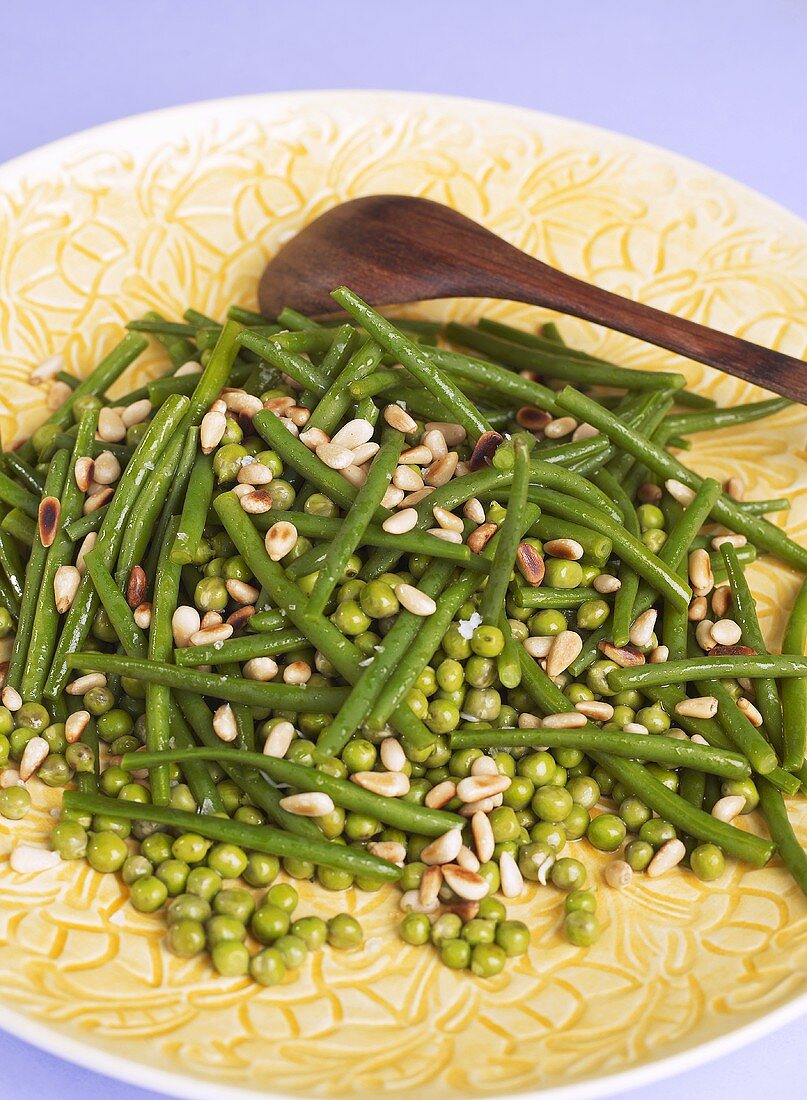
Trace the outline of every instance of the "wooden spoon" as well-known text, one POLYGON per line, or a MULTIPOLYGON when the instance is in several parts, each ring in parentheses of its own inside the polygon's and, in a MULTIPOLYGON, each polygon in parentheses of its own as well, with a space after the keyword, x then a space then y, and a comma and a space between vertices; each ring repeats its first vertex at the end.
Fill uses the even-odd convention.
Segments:
POLYGON ((285 305, 316 317, 338 311, 329 291, 344 284, 374 306, 453 297, 485 297, 515 300, 576 316, 625 333, 716 368, 803 403, 807 403, 807 363, 618 295, 569 276, 524 253, 453 209, 429 200, 400 195, 381 195, 352 200, 323 214, 294 237, 267 265, 259 285, 259 304, 264 315, 275 318, 285 305))

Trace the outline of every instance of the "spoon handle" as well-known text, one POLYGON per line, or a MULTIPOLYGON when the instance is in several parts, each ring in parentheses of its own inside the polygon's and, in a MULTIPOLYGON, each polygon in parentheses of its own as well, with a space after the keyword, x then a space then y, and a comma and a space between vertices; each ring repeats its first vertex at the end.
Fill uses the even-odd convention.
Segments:
POLYGON ((499 268, 491 294, 550 308, 611 328, 719 369, 802 403, 807 403, 807 362, 654 308, 581 281, 513 249, 509 270, 499 268))

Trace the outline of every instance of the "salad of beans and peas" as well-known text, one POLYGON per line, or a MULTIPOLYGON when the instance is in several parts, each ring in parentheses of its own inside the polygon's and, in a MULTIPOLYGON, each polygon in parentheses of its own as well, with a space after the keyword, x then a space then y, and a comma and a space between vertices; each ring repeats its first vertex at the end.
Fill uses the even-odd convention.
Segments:
POLYGON ((705 883, 720 878, 728 858, 761 867, 777 853, 807 893, 807 860, 789 825, 785 800, 805 792, 807 586, 794 602, 780 655, 767 652, 743 567, 765 553, 807 573, 807 552, 764 517, 789 507, 787 500, 745 501, 736 477, 725 488, 679 461, 689 436, 774 414, 789 403, 778 398, 727 410, 686 389, 679 373, 623 369, 568 347, 551 323, 536 335, 484 318, 475 326, 386 320, 344 287, 333 294, 350 321, 326 326, 287 309, 275 322, 236 306, 222 325, 191 309, 180 324, 147 314, 85 380, 68 373, 59 356, 37 368, 32 379, 48 387, 49 418, 0 465, 0 634, 12 640, 0 707, 0 814, 13 822, 31 809, 31 781, 65 789, 49 852, 17 842, 10 867, 24 874, 72 859, 122 877, 138 912, 165 914, 167 948, 184 959, 207 952, 216 971, 272 986, 303 965, 310 950, 359 948, 362 926, 334 903, 331 920, 298 913, 294 880, 315 880, 325 893, 400 888, 401 940, 432 947, 446 966, 490 978, 529 948, 530 928, 506 912, 529 883, 564 892, 561 926, 569 943, 586 948, 599 939, 598 890, 576 842, 610 855, 602 879, 607 889, 628 890, 636 874, 656 878, 680 865, 705 883), (146 348, 148 333, 163 345, 171 365, 165 375, 115 400, 106 391, 146 348), (770 839, 740 827, 741 818, 759 809, 770 839))

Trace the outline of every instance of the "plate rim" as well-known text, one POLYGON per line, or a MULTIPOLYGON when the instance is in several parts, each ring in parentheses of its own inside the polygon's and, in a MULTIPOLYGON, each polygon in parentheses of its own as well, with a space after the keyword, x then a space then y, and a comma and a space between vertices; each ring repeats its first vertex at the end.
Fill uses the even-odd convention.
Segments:
MULTIPOLYGON (((760 204, 778 217, 807 231, 807 220, 772 198, 722 172, 676 151, 608 128, 553 113, 504 102, 473 97, 391 89, 353 88, 349 89, 307 89, 235 95, 188 102, 137 113, 88 127, 45 143, 0 163, 0 191, 47 165, 86 144, 158 124, 170 125, 173 120, 206 112, 244 114, 269 102, 325 99, 326 103, 359 101, 364 98, 407 101, 425 106, 477 108, 521 116, 534 123, 542 121, 660 155, 668 162, 681 164, 760 204)), ((287 1100, 292 1094, 243 1087, 150 1066, 67 1035, 10 1007, 0 1004, 0 1029, 38 1049, 95 1073, 181 1100, 287 1100), (140 1081, 131 1080, 131 1071, 136 1065, 140 1081)), ((770 1011, 765 1012, 713 1039, 628 1069, 564 1085, 495 1094, 490 1100, 520 1097, 526 1100, 593 1100, 640 1087, 696 1068, 756 1041, 807 1014, 807 990, 770 1011)))

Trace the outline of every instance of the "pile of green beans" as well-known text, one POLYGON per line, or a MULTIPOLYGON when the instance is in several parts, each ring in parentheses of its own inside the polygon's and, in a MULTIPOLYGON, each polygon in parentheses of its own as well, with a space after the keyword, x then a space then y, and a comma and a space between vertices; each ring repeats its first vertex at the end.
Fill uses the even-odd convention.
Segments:
POLYGON ((777 855, 807 894, 807 859, 789 822, 787 801, 807 789, 807 582, 794 600, 780 654, 768 650, 754 601, 752 561, 767 553, 804 572, 807 551, 762 517, 788 501, 737 501, 673 456, 689 435, 751 423, 788 407, 778 398, 724 410, 686 390, 682 374, 620 367, 565 345, 555 324, 533 334, 485 317, 475 326, 389 320, 343 286, 332 293, 348 320, 326 325, 287 308, 274 322, 236 304, 222 322, 189 308, 180 322, 147 313, 86 379, 58 372, 64 403, 19 449, 0 455, 0 634, 10 646, 0 711, 0 765, 17 768, 23 782, 0 789, 0 815, 14 821, 28 812, 34 783, 66 788, 51 844, 62 858, 121 875, 139 912, 164 914, 167 948, 182 959, 206 952, 216 972, 272 986, 291 977, 314 947, 359 948, 362 929, 348 913, 293 919, 296 880, 316 880, 324 894, 398 886, 404 911, 398 934, 407 946, 433 945, 442 964, 489 979, 529 948, 530 922, 509 920, 502 900, 545 888, 564 892, 560 926, 573 947, 588 947, 598 938, 597 887, 629 889, 632 876, 680 867, 706 884, 721 878, 728 858, 761 868, 777 855), (168 361, 164 375, 110 402, 106 391, 146 347, 147 337, 161 344, 168 361), (737 822, 760 813, 767 836, 737 822), (611 856, 603 871, 588 858, 591 849, 611 856))

